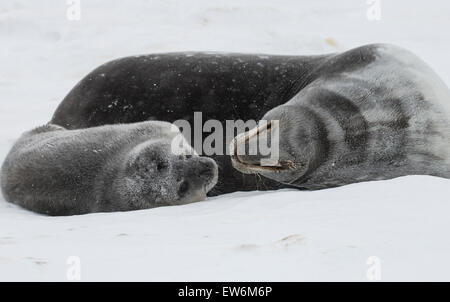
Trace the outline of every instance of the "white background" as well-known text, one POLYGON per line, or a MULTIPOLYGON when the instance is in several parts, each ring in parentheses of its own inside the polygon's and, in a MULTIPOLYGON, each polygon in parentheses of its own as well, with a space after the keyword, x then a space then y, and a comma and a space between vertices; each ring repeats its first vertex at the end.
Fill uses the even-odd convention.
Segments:
MULTIPOLYGON (((80 258, 81 280, 222 281, 367 280, 367 257, 378 256, 382 280, 450 280, 450 245, 448 233, 450 229, 450 181, 433 177, 411 176, 394 180, 359 184, 315 192, 292 191, 236 193, 189 205, 132 212, 52 218, 34 214, 7 203, 0 196, 0 280, 67 280, 67 257, 76 256, 80 258)), ((339 51, 374 42, 388 42, 408 48, 429 63, 448 85, 450 81, 450 6, 447 1, 381 0, 381 21, 371 21, 365 16, 369 7, 365 0, 329 1, 260 0, 250 1, 224 0, 219 1, 81 0, 81 21, 69 21, 66 16, 68 6, 64 0, 1 0, 0 8, 0 162, 22 132, 47 122, 62 99, 83 76, 102 63, 123 56, 159 52, 199 50, 280 54, 317 54, 339 51)))

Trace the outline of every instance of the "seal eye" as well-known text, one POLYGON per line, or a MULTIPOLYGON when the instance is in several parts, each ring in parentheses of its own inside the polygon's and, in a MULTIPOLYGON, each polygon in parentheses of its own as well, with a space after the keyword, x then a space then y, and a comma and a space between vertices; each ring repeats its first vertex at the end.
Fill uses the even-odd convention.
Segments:
POLYGON ((178 191, 179 195, 183 195, 184 194, 188 191, 189 187, 189 183, 185 181, 180 185, 180 186, 178 191))
POLYGON ((179 158, 180 160, 184 160, 192 158, 192 155, 190 154, 183 154, 185 155, 180 155, 179 158))
POLYGON ((157 170, 160 171, 166 169, 168 165, 166 164, 168 163, 162 162, 161 162, 157 164, 157 170))

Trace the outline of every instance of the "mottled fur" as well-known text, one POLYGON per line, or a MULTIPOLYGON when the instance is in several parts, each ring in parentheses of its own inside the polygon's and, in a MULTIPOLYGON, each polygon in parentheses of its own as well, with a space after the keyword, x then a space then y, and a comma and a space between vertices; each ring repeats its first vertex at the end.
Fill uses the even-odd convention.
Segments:
POLYGON ((202 200, 217 181, 217 167, 212 159, 192 155, 192 149, 188 146, 178 154, 171 153, 172 140, 176 135, 180 135, 178 129, 171 124, 164 122, 143 122, 134 124, 103 126, 80 130, 68 130, 52 124, 37 128, 22 135, 8 155, 1 169, 1 188, 6 199, 33 211, 50 215, 71 215, 98 212, 135 210, 167 205, 187 203, 202 200))

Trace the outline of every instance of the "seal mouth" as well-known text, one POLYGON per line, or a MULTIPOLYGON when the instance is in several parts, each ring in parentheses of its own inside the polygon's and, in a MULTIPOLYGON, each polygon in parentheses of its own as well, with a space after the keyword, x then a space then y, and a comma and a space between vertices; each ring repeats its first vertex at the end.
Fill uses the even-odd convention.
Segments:
POLYGON ((248 163, 243 160, 241 156, 238 155, 238 143, 245 144, 252 138, 266 132, 269 134, 272 128, 271 122, 268 123, 244 133, 242 139, 238 136, 233 140, 231 144, 232 154, 231 158, 232 162, 236 169, 237 169, 244 173, 249 172, 272 172, 291 171, 295 169, 295 164, 291 161, 287 160, 283 161, 278 161, 274 164, 262 166, 261 164, 248 163))

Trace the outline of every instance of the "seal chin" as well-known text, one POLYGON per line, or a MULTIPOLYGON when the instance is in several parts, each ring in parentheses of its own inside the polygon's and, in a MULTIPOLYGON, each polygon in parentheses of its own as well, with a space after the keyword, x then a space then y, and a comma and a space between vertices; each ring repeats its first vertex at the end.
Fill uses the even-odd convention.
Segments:
POLYGON ((187 198, 181 198, 174 202, 170 203, 170 205, 183 205, 197 202, 204 201, 206 198, 206 192, 200 191, 199 191, 195 194, 193 194, 187 198))
POLYGON ((247 174, 258 174, 265 177, 276 181, 281 183, 290 184, 298 179, 300 175, 304 175, 303 169, 304 165, 295 163, 289 160, 281 160, 277 162, 274 166, 266 166, 259 164, 253 163, 249 163, 242 160, 240 156, 234 156, 231 158, 233 167, 242 173, 247 174))
POLYGON ((232 166, 242 173, 247 174, 258 174, 270 179, 283 183, 290 183, 296 180, 300 172, 292 161, 287 160, 278 162, 273 166, 265 166, 260 164, 243 162, 240 156, 236 156, 232 157, 232 166))
POLYGON ((295 163, 289 160, 280 160, 272 164, 268 165, 263 165, 260 161, 259 163, 254 161, 249 162, 245 160, 239 155, 233 155, 231 158, 233 167, 242 173, 247 174, 270 172, 280 173, 285 172, 292 172, 295 168, 295 163))

